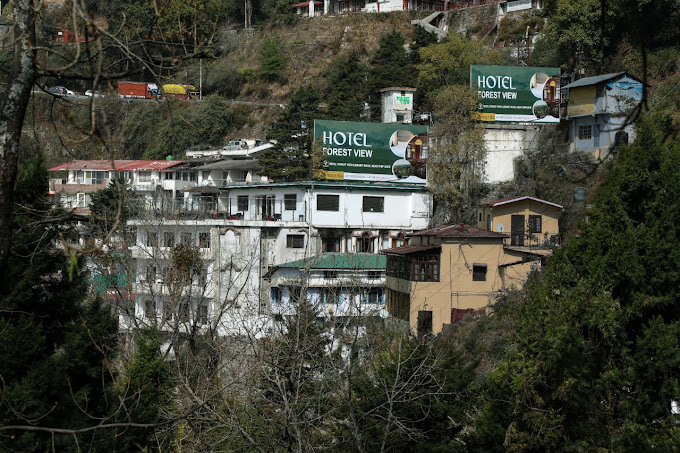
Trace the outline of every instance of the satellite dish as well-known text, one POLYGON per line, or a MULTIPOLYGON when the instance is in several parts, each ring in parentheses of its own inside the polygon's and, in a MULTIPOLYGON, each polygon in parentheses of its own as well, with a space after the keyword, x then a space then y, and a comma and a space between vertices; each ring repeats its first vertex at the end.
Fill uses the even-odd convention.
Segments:
POLYGON ((503 233, 505 229, 504 225, 501 223, 496 223, 495 229, 496 227, 496 232, 498 232, 503 233))

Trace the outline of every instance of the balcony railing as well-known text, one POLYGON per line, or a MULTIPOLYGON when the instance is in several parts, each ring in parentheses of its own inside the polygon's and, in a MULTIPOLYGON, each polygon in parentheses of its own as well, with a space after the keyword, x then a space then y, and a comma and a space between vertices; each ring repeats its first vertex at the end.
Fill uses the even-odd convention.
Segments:
POLYGON ((211 219, 276 222, 305 222, 306 218, 303 201, 295 202, 295 209, 285 209, 292 206, 283 200, 272 200, 265 197, 249 197, 247 204, 235 197, 222 197, 208 196, 198 197, 194 196, 189 198, 179 198, 175 199, 163 198, 158 199, 142 198, 135 201, 138 207, 136 217, 145 218, 163 218, 179 220, 207 220, 211 219))

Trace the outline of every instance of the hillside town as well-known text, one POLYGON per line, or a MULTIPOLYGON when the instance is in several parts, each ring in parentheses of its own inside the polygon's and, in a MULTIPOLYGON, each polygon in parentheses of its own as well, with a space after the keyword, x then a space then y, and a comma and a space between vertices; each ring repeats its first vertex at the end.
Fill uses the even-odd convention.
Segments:
POLYGON ((680 317, 678 288, 680 95, 676 93, 680 71, 680 9, 674 0, 606 5, 588 0, 391 0, 255 1, 134 2, 14 1, 0 3, 5 64, 0 123, 0 451, 75 451, 393 452, 674 451, 680 443, 680 317))

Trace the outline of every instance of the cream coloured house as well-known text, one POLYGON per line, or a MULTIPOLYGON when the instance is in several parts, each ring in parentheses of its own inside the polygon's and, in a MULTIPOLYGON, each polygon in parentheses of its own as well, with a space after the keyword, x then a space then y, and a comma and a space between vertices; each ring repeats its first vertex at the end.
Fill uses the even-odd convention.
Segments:
POLYGON ((386 256, 386 307, 390 315, 405 320, 419 336, 439 333, 445 326, 461 318, 465 313, 485 311, 488 306, 502 290, 523 285, 533 267, 540 265, 543 254, 527 249, 506 246, 510 235, 461 224, 433 228, 408 235, 409 243, 405 246, 382 250, 386 256))

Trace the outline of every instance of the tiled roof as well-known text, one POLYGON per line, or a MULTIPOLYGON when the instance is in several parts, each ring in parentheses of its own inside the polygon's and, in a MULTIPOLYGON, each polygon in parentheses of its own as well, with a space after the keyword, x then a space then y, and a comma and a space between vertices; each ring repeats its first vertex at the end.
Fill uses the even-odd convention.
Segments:
POLYGON ((477 237, 500 238, 508 237, 508 235, 500 233, 477 228, 464 224, 458 224, 454 225, 446 225, 419 231, 410 234, 407 236, 424 236, 447 237, 477 237))
POLYGON ((342 269, 359 270, 386 269, 386 257, 382 255, 363 253, 354 254, 350 253, 323 253, 319 255, 278 265, 275 267, 284 268, 309 269, 323 269, 338 270, 342 269))
POLYGON ((529 196, 512 196, 514 197, 509 197, 493 200, 488 201, 480 204, 479 206, 489 206, 493 207, 515 202, 526 200, 529 200, 553 206, 563 210, 563 206, 557 204, 533 197, 529 196))

